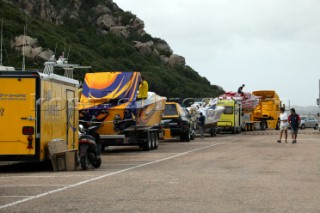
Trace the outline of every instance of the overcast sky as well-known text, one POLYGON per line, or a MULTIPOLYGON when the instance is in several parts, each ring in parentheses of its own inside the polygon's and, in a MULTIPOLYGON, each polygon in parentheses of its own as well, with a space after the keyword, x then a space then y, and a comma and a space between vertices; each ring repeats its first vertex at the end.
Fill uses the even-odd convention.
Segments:
POLYGON ((291 105, 316 105, 316 100, 319 96, 320 62, 320 0, 314 0, 173 0, 113 0, 123 10, 132 12, 145 22, 145 30, 154 37, 162 38, 168 42, 174 53, 185 57, 186 63, 201 75, 206 77, 211 83, 221 86, 226 91, 236 91, 241 84, 247 84, 243 91, 266 90, 276 90, 281 98, 290 100, 291 105))

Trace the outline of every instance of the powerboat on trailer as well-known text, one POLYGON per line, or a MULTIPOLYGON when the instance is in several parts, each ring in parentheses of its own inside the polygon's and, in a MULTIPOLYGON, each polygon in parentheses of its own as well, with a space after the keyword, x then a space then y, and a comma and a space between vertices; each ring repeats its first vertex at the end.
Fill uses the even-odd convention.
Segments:
POLYGON ((148 92, 148 97, 145 99, 138 99, 137 97, 139 84, 141 80, 141 76, 140 72, 98 72, 94 73, 86 73, 79 104, 80 119, 85 120, 92 120, 94 119, 103 122, 103 126, 96 132, 103 135, 114 135, 119 134, 129 128, 141 128, 159 125, 161 121, 165 105, 166 99, 165 97, 160 96, 153 92, 148 92))

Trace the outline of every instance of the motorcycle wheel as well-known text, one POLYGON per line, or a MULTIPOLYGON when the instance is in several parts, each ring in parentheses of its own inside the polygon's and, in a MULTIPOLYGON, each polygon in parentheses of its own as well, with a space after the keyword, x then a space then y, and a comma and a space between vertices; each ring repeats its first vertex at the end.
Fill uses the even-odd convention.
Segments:
POLYGON ((89 166, 89 162, 87 158, 87 156, 81 156, 80 159, 80 163, 81 167, 83 170, 87 170, 89 166))
POLYGON ((101 165, 101 161, 102 163, 101 158, 100 158, 98 159, 97 159, 92 162, 91 161, 91 165, 95 168, 99 168, 101 165))

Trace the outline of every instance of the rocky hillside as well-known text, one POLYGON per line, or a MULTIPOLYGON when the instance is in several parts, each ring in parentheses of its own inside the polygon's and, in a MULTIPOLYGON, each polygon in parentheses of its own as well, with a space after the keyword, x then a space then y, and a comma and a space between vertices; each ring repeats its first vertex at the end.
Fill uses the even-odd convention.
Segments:
MULTIPOLYGON (((222 87, 211 84, 206 78, 201 76, 186 64, 185 58, 174 53, 167 42, 159 38, 154 38, 144 30, 144 22, 135 15, 120 8, 111 0, 0 0, 0 10, 3 17, 4 29, 4 57, 3 64, 12 66, 21 67, 24 28, 26 32, 24 53, 27 60, 26 67, 41 69, 44 61, 48 60, 53 54, 59 55, 63 52, 68 56, 70 62, 85 65, 91 65, 94 71, 141 71, 149 82, 150 89, 162 95, 169 97, 213 97, 223 93, 222 87)), ((76 76, 79 80, 83 80, 84 73, 78 73, 76 76)))

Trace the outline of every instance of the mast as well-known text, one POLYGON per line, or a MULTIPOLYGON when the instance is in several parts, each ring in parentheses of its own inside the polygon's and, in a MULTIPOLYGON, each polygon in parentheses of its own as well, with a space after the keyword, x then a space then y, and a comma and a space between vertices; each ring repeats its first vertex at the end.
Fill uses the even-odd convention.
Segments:
POLYGON ((3 61, 2 54, 2 50, 3 36, 3 19, 2 17, 1 28, 1 39, 0 44, 1 42, 0 47, 1 45, 0 56, 0 65, 2 66, 3 61))
POLYGON ((23 57, 22 66, 22 71, 25 71, 25 26, 24 28, 23 42, 22 53, 23 57))
POLYGON ((22 67, 22 71, 25 71, 25 44, 26 46, 25 41, 26 43, 25 39, 27 31, 27 17, 26 15, 26 20, 24 28, 23 43, 22 51, 23 57, 22 67))

